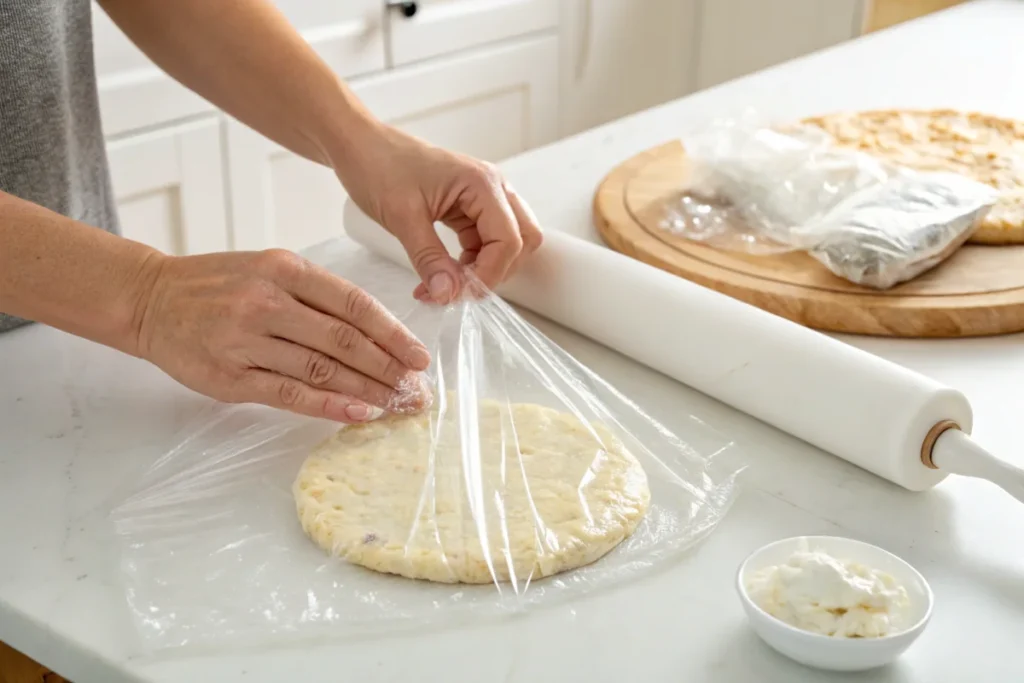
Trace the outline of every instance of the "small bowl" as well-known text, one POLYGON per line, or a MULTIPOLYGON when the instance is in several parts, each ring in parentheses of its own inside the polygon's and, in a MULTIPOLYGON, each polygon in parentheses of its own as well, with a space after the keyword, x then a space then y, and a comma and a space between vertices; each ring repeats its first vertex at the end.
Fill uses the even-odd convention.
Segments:
POLYGON ((929 622, 933 608, 934 596, 927 582, 919 572, 902 559, 876 546, 848 538, 829 536, 805 536, 784 539, 764 546, 747 557, 737 572, 736 585, 744 609, 755 632, 774 650, 804 665, 819 669, 848 672, 868 670, 890 664, 915 641, 929 622), (785 563, 792 554, 801 549, 803 541, 810 550, 820 550, 840 559, 849 559, 889 574, 906 589, 910 602, 907 620, 911 625, 898 633, 876 638, 837 638, 805 631, 790 625, 762 610, 749 596, 746 589, 746 579, 752 573, 767 567, 785 563))

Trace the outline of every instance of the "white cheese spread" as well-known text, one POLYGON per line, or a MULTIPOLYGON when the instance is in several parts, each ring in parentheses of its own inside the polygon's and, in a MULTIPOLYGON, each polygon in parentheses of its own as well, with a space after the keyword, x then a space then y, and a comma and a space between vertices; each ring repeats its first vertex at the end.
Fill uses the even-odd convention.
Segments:
POLYGON ((904 619, 909 601, 908 592, 889 575, 856 562, 838 559, 824 552, 803 549, 792 554, 786 563, 768 567, 752 573, 746 580, 746 589, 752 601, 766 612, 792 626, 813 633, 842 638, 870 638, 891 635, 905 628, 904 619))

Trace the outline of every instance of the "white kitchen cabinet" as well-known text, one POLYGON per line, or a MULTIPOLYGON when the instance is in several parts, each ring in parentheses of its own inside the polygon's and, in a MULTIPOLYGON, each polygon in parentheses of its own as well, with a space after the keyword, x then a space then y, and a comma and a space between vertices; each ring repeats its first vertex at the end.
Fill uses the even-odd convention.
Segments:
MULTIPOLYGON (((214 110, 212 105, 166 75, 141 52, 117 27, 98 5, 93 6, 94 47, 101 111, 107 136, 160 124, 173 122, 214 110)), ((345 0, 338 2, 322 2, 318 0, 274 0, 275 4, 329 65, 341 76, 346 78, 385 69, 384 0, 345 0)))
MULTIPOLYGON (((359 97, 378 117, 435 144, 487 160, 496 161, 558 138, 558 39, 553 35, 510 41, 509 42, 351 81, 359 97)), ((345 193, 331 170, 298 157, 233 120, 226 122, 228 168, 234 248, 259 249, 274 246, 297 250, 341 234, 345 193)))
POLYGON ((561 49, 561 131, 563 135, 572 134, 688 94, 694 87, 697 0, 561 0, 562 14, 560 25, 561 49))
POLYGON ((703 89, 851 39, 861 34, 865 0, 700 0, 698 31, 699 39, 696 87, 703 89))
POLYGON ((388 11, 390 59, 392 66, 400 66, 432 57, 528 34, 557 26, 559 18, 559 0, 421 0, 415 3, 417 10, 413 16, 407 18, 395 5, 388 11))
POLYGON ((116 140, 107 145, 113 186, 124 236, 151 245, 169 254, 180 255, 222 251, 229 247, 225 202, 224 175, 219 121, 216 116, 208 119, 116 140))

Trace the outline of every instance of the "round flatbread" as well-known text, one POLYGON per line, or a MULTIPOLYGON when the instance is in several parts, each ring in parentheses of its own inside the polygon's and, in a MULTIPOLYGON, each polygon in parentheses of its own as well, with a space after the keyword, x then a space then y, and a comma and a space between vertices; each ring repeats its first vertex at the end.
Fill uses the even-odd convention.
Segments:
POLYGON ((586 424, 573 416, 537 405, 482 401, 471 425, 478 424, 479 458, 464 458, 459 444, 473 438, 470 432, 461 437, 456 405, 450 403, 438 424, 439 409, 416 416, 389 416, 370 423, 344 428, 313 451, 303 464, 293 487, 299 519, 306 534, 328 553, 375 571, 445 583, 480 583, 533 580, 590 564, 610 551, 634 531, 649 506, 650 492, 643 467, 602 424, 586 424))
POLYGON ((836 113, 804 119, 802 123, 822 129, 840 146, 858 150, 915 170, 955 172, 987 184, 1000 191, 1000 198, 968 241, 986 244, 1024 244, 1024 122, 977 113, 943 110, 888 110, 836 113))

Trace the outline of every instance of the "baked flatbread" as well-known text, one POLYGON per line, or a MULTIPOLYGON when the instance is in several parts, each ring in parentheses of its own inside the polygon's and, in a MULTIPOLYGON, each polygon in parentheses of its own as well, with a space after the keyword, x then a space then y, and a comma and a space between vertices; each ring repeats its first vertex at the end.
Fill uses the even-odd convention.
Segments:
POLYGON ((480 459, 463 462, 458 418, 453 404, 438 425, 438 411, 412 416, 388 416, 377 421, 344 428, 313 451, 302 466, 293 487, 299 519, 306 534, 326 552, 372 570, 443 583, 480 583, 533 580, 589 564, 606 554, 634 531, 648 508, 650 496, 647 478, 641 465, 604 426, 585 424, 574 416, 537 405, 483 401, 478 409, 480 459))
POLYGON ((955 172, 989 185, 1000 191, 1001 197, 968 241, 985 244, 1024 244, 1024 122, 982 114, 941 109, 937 110, 886 110, 836 113, 804 119, 802 123, 820 128, 832 137, 839 146, 858 150, 915 170, 955 172))

